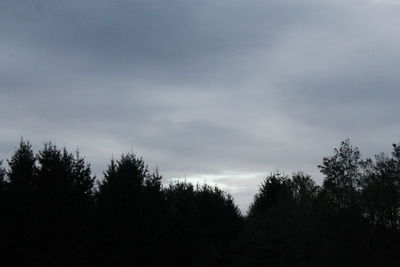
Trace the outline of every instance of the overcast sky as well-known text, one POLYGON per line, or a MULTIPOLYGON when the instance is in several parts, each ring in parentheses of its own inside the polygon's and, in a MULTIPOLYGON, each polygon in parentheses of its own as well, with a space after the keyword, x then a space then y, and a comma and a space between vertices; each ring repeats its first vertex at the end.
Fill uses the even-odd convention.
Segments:
POLYGON ((400 141, 400 3, 396 0, 137 0, 0 0, 0 157, 5 160, 13 152, 21 136, 30 140, 38 150, 46 140, 73 150, 78 148, 91 164, 95 173, 100 177, 110 158, 132 150, 145 158, 151 168, 158 166, 166 184, 172 178, 177 177, 220 185, 231 192, 242 209, 246 209, 266 173, 280 170, 289 173, 300 170, 310 173, 316 181, 322 181, 317 166, 344 138, 350 138, 366 157, 379 152, 390 152, 392 143, 400 141))

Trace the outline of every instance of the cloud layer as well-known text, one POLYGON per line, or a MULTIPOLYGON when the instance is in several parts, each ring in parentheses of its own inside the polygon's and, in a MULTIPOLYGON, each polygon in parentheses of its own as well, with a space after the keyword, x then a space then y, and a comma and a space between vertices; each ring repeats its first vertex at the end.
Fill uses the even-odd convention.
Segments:
POLYGON ((348 1, 304 0, 293 1, 227 0, 169 0, 134 0, 92 1, 2 0, 0 4, 0 119, 0 156, 7 159, 21 135, 38 145, 48 139, 72 149, 79 148, 91 163, 99 176, 111 156, 133 149, 152 165, 159 167, 166 180, 176 177, 194 177, 223 185, 230 189, 243 209, 248 205, 265 173, 279 169, 287 172, 303 170, 313 174, 320 181, 316 166, 347 136, 368 155, 382 151, 390 151, 390 143, 399 141, 400 119, 398 115, 400 44, 400 6, 397 1, 357 0, 348 1))

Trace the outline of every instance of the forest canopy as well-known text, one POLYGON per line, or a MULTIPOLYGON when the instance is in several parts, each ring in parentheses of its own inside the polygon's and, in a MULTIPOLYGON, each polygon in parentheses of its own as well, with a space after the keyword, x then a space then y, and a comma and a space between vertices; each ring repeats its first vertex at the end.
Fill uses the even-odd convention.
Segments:
POLYGON ((275 172, 266 175, 246 214, 242 214, 230 194, 215 186, 177 182, 163 185, 161 174, 157 171, 151 171, 143 159, 131 152, 110 161, 102 177, 94 177, 89 164, 79 152, 70 152, 51 143, 45 143, 42 149, 35 153, 28 141, 21 140, 17 148, 8 160, 0 161, 0 250, 2 266, 400 266, 400 148, 400 144, 394 144, 391 155, 379 154, 373 158, 363 158, 358 148, 346 140, 328 156, 323 158, 319 168, 325 179, 320 186, 305 172, 296 172, 291 175, 275 172))

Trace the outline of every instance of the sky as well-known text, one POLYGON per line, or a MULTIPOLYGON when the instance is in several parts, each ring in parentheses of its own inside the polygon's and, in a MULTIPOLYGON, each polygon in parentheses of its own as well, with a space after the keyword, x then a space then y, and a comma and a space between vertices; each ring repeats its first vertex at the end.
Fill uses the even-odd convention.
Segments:
POLYGON ((118 0, 58 0, 0 0, 0 159, 9 158, 22 136, 30 141, 37 151, 48 140, 72 150, 78 149, 91 165, 94 172, 99 178, 112 157, 118 158, 121 153, 132 151, 143 157, 151 169, 158 167, 165 183, 178 179, 220 186, 232 194, 241 209, 246 210, 264 177, 269 173, 279 171, 289 174, 301 170, 311 174, 318 183, 323 180, 316 166, 348 137, 365 157, 382 152, 390 153, 392 143, 400 142, 400 118, 399 114, 400 84, 400 2, 396 0, 118 0))

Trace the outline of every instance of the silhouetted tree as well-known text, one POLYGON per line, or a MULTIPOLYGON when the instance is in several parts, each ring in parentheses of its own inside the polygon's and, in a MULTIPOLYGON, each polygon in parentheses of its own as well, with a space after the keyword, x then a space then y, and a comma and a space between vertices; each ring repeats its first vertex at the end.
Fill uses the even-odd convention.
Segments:
POLYGON ((379 259, 382 266, 397 266, 400 262, 400 257, 398 253, 400 249, 400 232, 399 234, 400 220, 400 147, 394 143, 393 148, 392 157, 388 157, 383 154, 377 155, 374 162, 370 165, 363 181, 362 200, 364 215, 372 226, 375 226, 373 230, 377 236, 373 242, 374 252, 375 258, 379 259))
POLYGON ((400 147, 397 145, 393 145, 392 157, 390 158, 382 154, 375 157, 375 162, 369 170, 363 181, 363 190, 362 194, 365 213, 371 223, 375 224, 381 227, 398 229, 400 221, 400 147))
POLYGON ((363 160, 357 147, 353 147, 348 139, 342 142, 339 149, 334 149, 334 156, 325 157, 322 164, 318 166, 325 177, 322 189, 318 197, 318 205, 320 226, 320 246, 318 246, 318 264, 322 266, 387 266, 382 264, 382 259, 377 252, 379 248, 379 240, 374 230, 365 218, 365 213, 361 199, 363 182, 368 171, 371 167, 371 160, 363 160))
POLYGON ((242 227, 242 217, 238 208, 233 202, 232 197, 216 187, 194 185, 184 182, 179 182, 172 184, 165 190, 168 213, 168 250, 169 266, 232 266, 234 262, 230 262, 230 254, 232 253, 231 242, 235 239, 242 227))
POLYGON ((268 176, 264 180, 249 209, 246 228, 238 242, 240 248, 243 252, 239 260, 242 266, 310 266, 313 253, 315 237, 313 216, 313 203, 318 192, 318 188, 308 175, 303 173, 295 173, 291 179, 286 175, 276 173, 268 176))
POLYGON ((323 184, 323 189, 328 201, 332 204, 331 208, 340 210, 349 208, 354 209, 357 205, 361 180, 365 163, 362 159, 358 148, 351 145, 350 141, 347 139, 342 142, 339 149, 334 148, 334 155, 329 157, 324 157, 322 164, 318 166, 325 177, 323 184))
MULTIPOLYGON (((4 161, 0 160, 0 196, 1 196, 0 198, 2 198, 4 194, 4 191, 7 185, 6 178, 6 171, 4 167, 3 166, 3 162, 4 161)), ((2 201, 0 201, 1 202, 0 204, 1 206, 2 201)))
POLYGON ((46 143, 43 149, 37 154, 37 167, 35 183, 35 195, 37 231, 40 233, 37 238, 44 245, 43 250, 48 251, 38 260, 39 265, 45 265, 59 264, 60 261, 69 266, 87 263, 89 260, 85 246, 87 246, 90 229, 90 217, 94 178, 91 174, 90 166, 80 156, 78 152, 74 155, 68 152, 65 148, 61 150, 51 143, 46 143))
POLYGON ((34 179, 36 170, 35 161, 36 163, 36 158, 34 154, 30 143, 25 141, 21 139, 18 149, 14 153, 10 160, 7 162, 10 168, 7 174, 11 189, 13 192, 13 194, 18 194, 18 198, 19 197, 23 198, 23 195, 29 192, 33 189, 34 179))
POLYGON ((8 241, 8 222, 10 215, 10 214, 6 212, 7 206, 7 187, 8 185, 6 181, 6 171, 4 167, 3 166, 3 161, 0 160, 0 236, 1 240, 0 245, 0 257, 6 264, 5 259, 6 261, 5 257, 1 257, 3 256, 3 252, 7 251, 8 241))
POLYGON ((262 216, 271 208, 276 205, 284 201, 289 201, 293 199, 291 184, 289 177, 277 173, 269 176, 264 180, 260 187, 259 192, 254 198, 254 200, 249 209, 249 217, 262 216))
POLYGON ((90 240, 88 235, 90 228, 89 216, 92 206, 91 202, 94 177, 90 173, 90 168, 78 154, 74 156, 65 150, 61 151, 50 143, 46 144, 42 150, 35 156, 29 143, 21 140, 20 145, 8 162, 9 166, 7 173, 7 189, 5 195, 6 235, 7 244, 4 253, 4 260, 10 266, 72 266, 88 262, 88 256, 85 248, 90 240))
POLYGON ((32 224, 32 220, 34 217, 34 181, 37 169, 35 165, 36 159, 31 147, 31 144, 21 139, 18 147, 8 162, 9 168, 7 171, 8 189, 5 193, 5 235, 3 236, 7 243, 5 246, 3 261, 7 264, 23 265, 33 258, 36 253, 35 246, 38 245, 33 237, 34 231, 32 224))
POLYGON ((100 241, 103 246, 102 263, 111 266, 150 266, 155 265, 160 258, 162 251, 155 249, 158 245, 163 243, 163 198, 161 190, 161 177, 157 172, 151 173, 142 158, 138 158, 132 153, 122 155, 119 161, 112 160, 108 168, 104 174, 104 178, 99 185, 98 202, 100 221, 99 235, 100 241))

